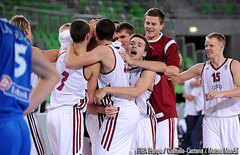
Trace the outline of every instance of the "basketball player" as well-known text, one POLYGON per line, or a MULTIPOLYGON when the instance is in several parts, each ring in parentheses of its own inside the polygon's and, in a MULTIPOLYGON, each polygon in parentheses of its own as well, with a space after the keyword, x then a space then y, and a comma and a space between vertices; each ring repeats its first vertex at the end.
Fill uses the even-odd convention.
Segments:
POLYGON ((125 50, 126 52, 128 48, 131 35, 133 35, 135 32, 134 27, 129 23, 125 22, 121 22, 116 28, 115 33, 115 37, 114 39, 119 42, 121 43, 121 45, 125 50))
MULTIPOLYGON (((138 154, 137 148, 150 148, 155 149, 156 143, 156 124, 157 124, 154 110, 149 102, 150 95, 153 90, 153 86, 158 83, 160 79, 159 75, 156 76, 155 72, 147 70, 134 66, 130 66, 131 82, 132 87, 105 87, 96 91, 95 96, 96 100, 99 102, 106 94, 110 94, 126 98, 136 98, 135 102, 139 109, 140 113, 140 120, 137 127, 131 147, 130 154, 138 154)), ((133 59, 142 60, 146 56, 149 49, 149 45, 148 42, 144 36, 137 34, 135 34, 130 38, 128 50, 128 54, 133 59)), ((162 72, 165 72, 166 65, 162 62, 162 72)), ((105 115, 109 116, 107 111, 105 115)), ((112 112, 111 115, 115 115, 112 112)))
MULTIPOLYGON (((100 45, 91 51, 77 56, 73 56, 73 49, 72 45, 67 54, 66 66, 70 68, 76 68, 81 66, 95 64, 93 63, 100 62, 101 64, 100 73, 98 78, 102 86, 121 87, 125 87, 129 86, 129 77, 128 66, 123 60, 119 54, 118 50, 112 45, 112 40, 115 29, 114 23, 109 19, 104 19, 98 20, 96 27, 95 35, 97 41, 100 45)), ((107 96, 103 104, 107 105, 109 101, 113 103, 113 106, 118 108, 119 111, 115 118, 105 118, 100 130, 99 135, 94 154, 128 154, 129 152, 132 140, 137 123, 139 119, 139 112, 137 107, 132 99, 127 99, 116 96, 107 96)))
MULTIPOLYGON (((31 150, 30 154, 33 155, 43 155, 47 153, 45 144, 44 139, 42 134, 41 129, 37 120, 37 117, 40 112, 40 106, 39 106, 31 112, 25 115, 24 118, 27 123, 28 126, 31 134, 31 150)), ((31 44, 31 38, 32 36, 30 23, 24 16, 20 15, 16 15, 12 17, 10 21, 12 24, 16 26, 24 32, 31 44)), ((38 77, 36 74, 32 73, 31 76, 31 88, 32 90, 35 88, 38 81, 38 77)), ((38 50, 40 50, 41 49, 35 48, 33 49, 38 50)))
POLYGON ((165 14, 160 10, 156 8, 150 8, 145 14, 145 20, 144 25, 145 31, 145 35, 151 47, 146 58, 149 61, 134 60, 130 59, 126 53, 121 53, 125 56, 124 60, 126 60, 130 66, 131 65, 138 66, 156 72, 161 75, 161 79, 159 83, 154 86, 154 90, 150 98, 150 102, 155 110, 157 119, 157 127, 161 132, 156 133, 158 138, 157 145, 157 149, 174 148, 178 147, 177 126, 177 119, 176 102, 173 83, 167 79, 168 76, 173 75, 177 75, 179 72, 179 58, 177 46, 176 42, 171 38, 163 34, 161 31, 164 27, 164 22, 165 14), (166 62, 167 68, 162 76, 161 69, 159 63, 166 62))
POLYGON ((31 45, 29 41, 23 32, 15 26, 5 21, 0 18, 0 48, 1 52, 0 57, 1 61, 0 74, 1 78, 0 85, 0 97, 2 101, 0 108, 0 138, 0 150, 1 154, 9 154, 13 155, 18 154, 30 154, 30 137, 28 128, 26 123, 23 117, 23 113, 27 113, 44 101, 48 94, 59 79, 59 75, 55 68, 37 51, 32 52, 31 45), (31 71, 35 72, 39 76, 41 77, 36 87, 30 95, 30 77, 31 71), (28 103, 30 98, 30 104, 28 103))
POLYGON ((237 61, 229 58, 225 58, 223 55, 224 48, 226 44, 225 36, 219 33, 215 32, 206 36, 205 45, 205 51, 207 56, 210 60, 204 63, 200 63, 195 65, 186 71, 180 74, 173 79, 173 81, 179 83, 187 80, 193 77, 197 76, 201 76, 201 84, 203 89, 204 95, 204 106, 202 112, 204 116, 203 121, 203 148, 216 149, 223 151, 219 154, 224 154, 224 148, 229 149, 240 148, 240 124, 239 120, 240 108, 240 71, 239 73, 240 63, 237 61))
MULTIPOLYGON (((86 111, 86 106, 89 96, 89 102, 93 102, 93 95, 96 88, 97 78, 99 71, 100 64, 97 63, 94 65, 86 67, 80 67, 76 69, 69 69, 65 67, 66 49, 59 57, 56 63, 56 67, 62 76, 62 80, 59 82, 57 84, 52 92, 50 102, 49 111, 47 115, 47 130, 49 139, 53 154, 64 155, 71 154, 82 154, 83 144, 83 133, 84 129, 83 122, 83 116, 82 112, 86 111)), ((70 28, 70 32, 73 42, 73 51, 76 56, 82 54, 86 51, 87 45, 90 39, 90 29, 88 23, 84 20, 77 19, 72 22, 70 28)))

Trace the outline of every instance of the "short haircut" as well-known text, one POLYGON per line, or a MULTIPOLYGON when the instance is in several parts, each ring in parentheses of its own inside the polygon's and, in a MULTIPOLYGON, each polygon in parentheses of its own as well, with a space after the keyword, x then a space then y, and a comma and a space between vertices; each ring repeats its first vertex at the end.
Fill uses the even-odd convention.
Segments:
POLYGON ((22 15, 16 15, 12 17, 10 21, 10 23, 16 26, 24 32, 26 30, 30 28, 30 22, 22 15))
POLYGON ((117 26, 115 31, 118 32, 120 32, 124 30, 130 35, 134 34, 135 33, 135 29, 134 29, 133 25, 129 24, 131 23, 124 22, 122 22, 117 26))
POLYGON ((145 51, 148 52, 149 50, 149 44, 147 40, 143 35, 139 34, 135 34, 131 36, 130 41, 134 38, 138 37, 139 38, 143 40, 144 40, 145 44, 145 51))
POLYGON ((70 28, 71 24, 72 23, 66 23, 62 25, 59 29, 59 33, 68 28, 70 28))
POLYGON ((146 17, 146 16, 150 16, 157 17, 159 18, 160 24, 164 23, 164 20, 165 16, 164 12, 157 8, 153 8, 149 9, 145 14, 145 19, 146 17))
POLYGON ((98 36, 99 39, 101 40, 105 40, 112 41, 113 35, 115 31, 115 26, 112 20, 106 18, 102 18, 104 19, 99 20, 96 26, 96 32, 98 36))
POLYGON ((73 42, 77 43, 82 42, 83 42, 87 34, 90 33, 90 29, 89 25, 87 21, 82 19, 78 19, 74 20, 71 24, 70 29, 70 34, 72 38, 73 42))
POLYGON ((226 39, 224 35, 220 33, 216 32, 214 32, 209 34, 205 37, 206 39, 209 38, 210 39, 215 38, 220 42, 222 42, 225 48, 226 43, 226 39))

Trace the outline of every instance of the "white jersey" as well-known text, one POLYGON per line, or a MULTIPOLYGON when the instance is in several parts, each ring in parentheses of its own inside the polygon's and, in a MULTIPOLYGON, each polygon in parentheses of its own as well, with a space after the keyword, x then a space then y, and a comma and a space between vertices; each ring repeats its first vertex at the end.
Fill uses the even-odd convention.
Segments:
MULTIPOLYGON (((128 64, 124 62, 124 61, 120 55, 118 49, 117 49, 112 45, 106 45, 109 46, 111 48, 115 56, 115 66, 113 70, 108 73, 100 73, 98 79, 99 77, 98 82, 99 88, 106 87, 106 86, 113 87, 129 87, 130 85, 130 79, 129 81, 130 76, 128 68, 128 64)), ((106 105, 111 101, 115 107, 127 106, 128 105, 135 104, 133 99, 128 99, 112 95, 108 95, 102 99, 102 103, 105 105, 106 105)))
POLYGON ((239 114, 240 114, 240 98, 234 97, 217 98, 212 100, 207 100, 206 95, 211 91, 227 91, 236 88, 232 74, 231 69, 231 65, 232 59, 228 59, 217 69, 216 69, 211 65, 210 60, 206 62, 202 72, 202 85, 204 93, 204 100, 205 102, 202 113, 206 115, 207 116, 222 117, 226 117, 235 116, 239 114))
MULTIPOLYGON (((152 92, 153 91, 147 90, 142 94, 142 95, 135 99, 136 104, 138 107, 141 115, 147 115, 151 116, 155 115, 154 109, 153 108, 149 101, 150 96, 152 92)), ((131 86, 135 86, 139 78, 140 78, 143 71, 143 69, 138 67, 139 68, 134 68, 130 70, 131 82, 131 86)), ((154 83, 155 85, 160 81, 161 77, 158 75, 156 75, 154 83)))
POLYGON ((61 80, 57 83, 52 92, 50 101, 50 105, 49 110, 64 106, 70 106, 72 107, 77 105, 78 108, 86 108, 87 98, 86 91, 88 82, 84 76, 84 71, 83 67, 82 67, 75 69, 69 69, 65 67, 65 61, 66 51, 59 56, 59 57, 56 63, 56 67, 57 69, 61 75, 61 80))
MULTIPOLYGON (((185 102, 184 113, 184 117, 187 117, 188 115, 193 116, 198 116, 198 112, 196 108, 196 104, 197 105, 195 98, 194 100, 189 101, 191 100, 186 99, 185 102)), ((195 94, 193 91, 195 87, 191 86, 190 83, 196 79, 194 78, 191 79, 184 82, 184 93, 187 95, 191 95, 195 97, 196 99, 196 96, 199 94, 195 94)))
POLYGON ((119 52, 127 52, 126 49, 123 48, 121 42, 117 41, 113 41, 115 42, 112 42, 112 45, 116 48, 117 48, 119 52))

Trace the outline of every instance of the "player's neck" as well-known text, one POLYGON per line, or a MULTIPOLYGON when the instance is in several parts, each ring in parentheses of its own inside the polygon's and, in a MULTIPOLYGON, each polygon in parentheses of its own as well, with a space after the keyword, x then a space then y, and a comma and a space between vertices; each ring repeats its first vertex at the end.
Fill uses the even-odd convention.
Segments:
POLYGON ((112 44, 112 41, 104 40, 99 40, 99 45, 101 45, 112 44))
POLYGON ((226 60, 226 58, 222 56, 217 56, 219 57, 215 57, 211 59, 210 58, 211 64, 212 64, 214 68, 219 68, 226 60))
POLYGON ((79 54, 83 53, 87 51, 87 44, 84 42, 80 43, 73 43, 73 45, 74 49, 73 49, 75 54, 77 55, 81 55, 79 54))
POLYGON ((155 36, 149 36, 147 35, 145 36, 147 40, 156 40, 160 35, 160 33, 159 33, 155 36))

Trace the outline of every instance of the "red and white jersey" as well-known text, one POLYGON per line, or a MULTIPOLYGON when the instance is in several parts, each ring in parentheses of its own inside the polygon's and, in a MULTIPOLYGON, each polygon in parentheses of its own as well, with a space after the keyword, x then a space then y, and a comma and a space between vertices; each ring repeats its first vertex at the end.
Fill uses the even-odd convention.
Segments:
MULTIPOLYGON (((176 109, 176 101, 175 97, 174 86, 172 82, 167 80, 166 76, 167 75, 163 74, 160 81, 157 85, 154 86, 154 89, 150 98, 150 101, 156 113, 157 119, 158 122, 162 121, 166 119, 171 118, 178 117, 176 109)), ((171 38, 161 33, 160 32, 160 35, 157 39, 153 40, 148 40, 150 46, 149 51, 147 55, 147 60, 158 61, 165 62, 167 66, 171 65, 175 66, 179 68, 179 64, 180 60, 179 58, 177 45, 175 41, 171 38)), ((160 73, 156 73, 160 75, 162 74, 160 73)))
MULTIPOLYGON (((135 99, 136 105, 138 106, 140 113, 140 114, 145 116, 147 115, 151 116, 155 115, 154 109, 153 108, 149 101, 150 100, 150 96, 152 93, 152 91, 148 90, 146 90, 142 95, 135 99)), ((135 86, 139 78, 140 78, 143 71, 143 68, 136 67, 138 68, 134 68, 130 70, 131 80, 131 86, 135 86)), ((160 81, 161 77, 158 75, 157 74, 155 78, 154 85, 155 85, 160 81)))
MULTIPOLYGON (((118 49, 116 48, 112 45, 106 45, 109 46, 111 48, 115 56, 115 66, 113 70, 108 73, 100 73, 98 77, 98 82, 99 88, 106 87, 106 86, 111 87, 129 87, 130 85, 130 79, 129 81, 130 76, 128 68, 128 64, 124 62, 124 61, 120 55, 118 49)), ((112 95, 107 95, 106 97, 102 99, 103 104, 106 105, 111 101, 114 106, 116 107, 127 106, 132 104, 136 104, 134 103, 134 99, 128 99, 112 95)))
POLYGON ((222 117, 228 117, 235 116, 239 114, 240 114, 240 98, 234 97, 232 97, 216 98, 212 100, 208 100, 206 95, 211 91, 227 91, 236 88, 232 74, 231 69, 231 63, 233 60, 228 58, 222 65, 218 68, 217 69, 212 66, 210 61, 207 61, 204 66, 202 73, 202 85, 204 93, 204 101, 205 101, 202 113, 207 116, 222 117))
POLYGON ((59 56, 59 57, 56 63, 56 67, 57 69, 61 75, 61 80, 57 83, 52 92, 50 100, 50 105, 49 110, 64 106, 70 106, 72 107, 77 105, 78 108, 82 108, 86 107, 87 100, 87 96, 86 91, 88 82, 84 76, 84 68, 82 67, 75 69, 69 69, 65 67, 65 61, 66 51, 59 56))

